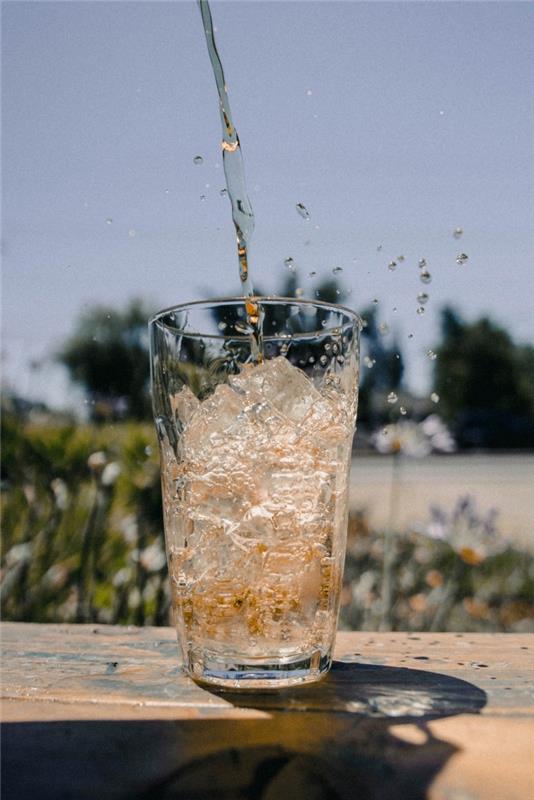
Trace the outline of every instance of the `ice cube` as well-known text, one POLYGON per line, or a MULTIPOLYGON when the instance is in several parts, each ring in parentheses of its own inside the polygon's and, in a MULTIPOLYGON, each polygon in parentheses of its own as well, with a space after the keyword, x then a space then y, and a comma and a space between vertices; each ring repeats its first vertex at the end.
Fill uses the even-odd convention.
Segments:
POLYGON ((318 401, 321 396, 304 373, 283 357, 277 357, 258 366, 249 366, 245 368, 237 375, 233 376, 229 379, 232 386, 246 394, 258 394, 274 406, 277 410, 296 423, 301 422, 309 411, 314 402, 318 401))
POLYGON ((180 423, 182 427, 187 426, 195 413, 201 405, 198 399, 186 385, 181 390, 169 398, 171 407, 175 421, 180 423))
POLYGON ((224 435, 234 424, 244 408, 244 398, 239 395, 226 384, 219 384, 216 388, 214 393, 202 402, 197 409, 196 413, 189 419, 189 425, 185 433, 184 442, 186 453, 201 450, 212 443, 212 436, 219 434, 224 435))

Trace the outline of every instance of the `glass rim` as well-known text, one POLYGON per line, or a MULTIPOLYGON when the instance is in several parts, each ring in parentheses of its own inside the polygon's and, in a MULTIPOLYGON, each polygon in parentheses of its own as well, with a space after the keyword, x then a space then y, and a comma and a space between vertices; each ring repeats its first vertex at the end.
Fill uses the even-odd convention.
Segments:
MULTIPOLYGON (((343 305, 318 300, 272 295, 264 296, 235 296, 211 298, 204 300, 197 300, 177 304, 158 311, 149 318, 148 323, 149 327, 158 324, 170 330, 179 330, 179 328, 165 323, 162 318, 172 312, 185 311, 191 308, 202 306, 208 307, 217 305, 242 303, 248 299, 270 303, 294 304, 306 307, 316 307, 344 314, 347 319, 343 322, 316 330, 294 334, 299 338, 327 334, 334 329, 348 325, 352 327, 356 325, 358 333, 362 331, 362 319, 358 313, 343 305)), ((183 335, 194 338, 199 337, 217 339, 242 339, 246 340, 250 338, 250 333, 236 333, 232 334, 216 333, 188 332, 182 331, 183 335)), ((286 334, 275 335, 271 334, 265 340, 284 338, 288 338, 286 334)))

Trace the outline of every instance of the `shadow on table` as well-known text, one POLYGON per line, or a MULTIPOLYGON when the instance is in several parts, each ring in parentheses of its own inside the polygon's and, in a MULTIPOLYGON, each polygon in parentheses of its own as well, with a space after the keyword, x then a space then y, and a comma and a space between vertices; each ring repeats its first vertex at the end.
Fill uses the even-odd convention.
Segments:
POLYGON ((260 709, 264 718, 227 720, 205 718, 200 721, 82 721, 43 723, 13 723, 3 728, 3 796, 6 800, 31 798, 120 798, 136 800, 348 800, 424 800, 429 785, 457 748, 433 736, 427 724, 433 719, 463 713, 478 713, 487 700, 484 692, 466 681, 428 671, 337 662, 323 682, 314 686, 263 694, 213 692, 237 708, 260 709), (398 737, 390 730, 393 725, 404 726, 409 736, 398 737))

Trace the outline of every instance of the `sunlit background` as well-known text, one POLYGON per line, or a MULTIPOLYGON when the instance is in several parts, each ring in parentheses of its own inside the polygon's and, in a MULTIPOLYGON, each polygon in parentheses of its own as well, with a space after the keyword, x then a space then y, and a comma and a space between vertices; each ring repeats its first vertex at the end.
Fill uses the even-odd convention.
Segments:
MULTIPOLYGON (((522 630, 533 626, 532 487, 534 479, 534 321, 532 306, 534 146, 533 66, 534 6, 528 3, 268 2, 212 2, 216 33, 241 142, 256 227, 251 247, 251 278, 261 293, 289 293, 344 302, 364 316, 360 420, 351 491, 351 535, 342 614, 344 626, 522 630), (395 606, 385 609, 383 583, 394 584, 395 606), (297 202, 309 210, 309 220, 297 213, 297 202)), ((162 541, 157 461, 147 398, 146 317, 156 309, 192 299, 239 293, 235 239, 221 161, 218 104, 198 9, 195 2, 7 2, 3 4, 3 222, 4 526, 3 599, 11 618, 166 622, 168 602, 162 541)))

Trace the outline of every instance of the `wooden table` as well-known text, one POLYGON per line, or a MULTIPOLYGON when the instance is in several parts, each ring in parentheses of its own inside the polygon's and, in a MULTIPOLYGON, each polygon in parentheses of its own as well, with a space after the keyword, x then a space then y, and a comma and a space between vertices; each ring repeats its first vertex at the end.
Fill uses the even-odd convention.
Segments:
POLYGON ((1 628, 3 657, 2 797, 7 800, 76 798, 142 800, 287 800, 377 800, 429 798, 443 800, 524 800, 534 798, 534 635, 359 633, 339 633, 334 668, 323 682, 311 687, 261 694, 232 694, 202 689, 182 674, 173 630, 165 628, 149 628, 5 623, 1 628))

